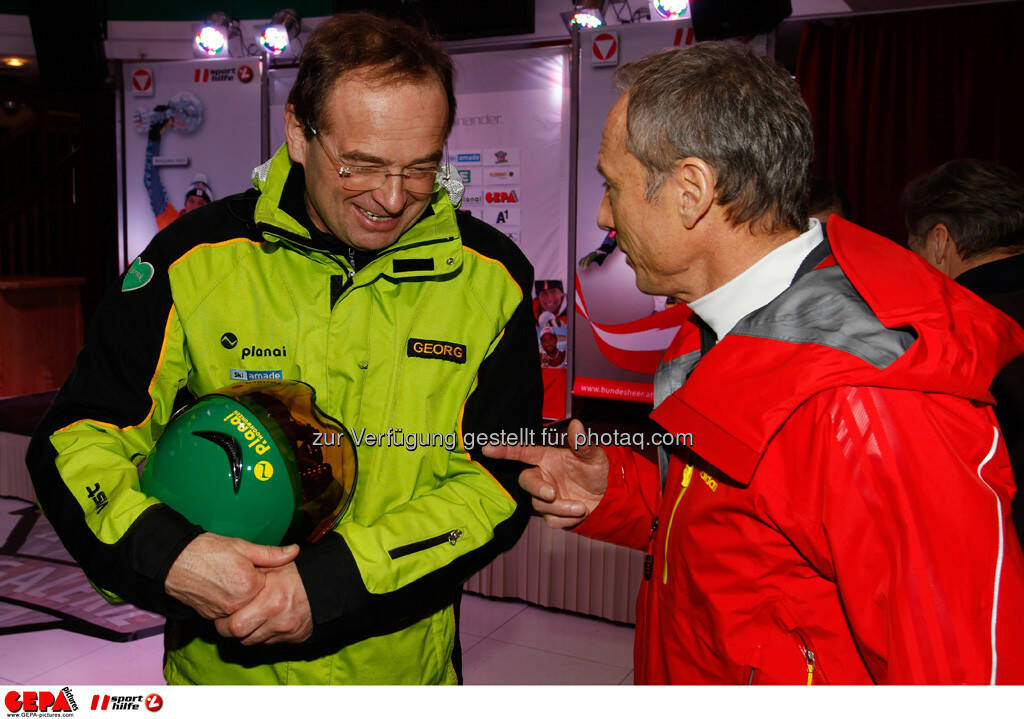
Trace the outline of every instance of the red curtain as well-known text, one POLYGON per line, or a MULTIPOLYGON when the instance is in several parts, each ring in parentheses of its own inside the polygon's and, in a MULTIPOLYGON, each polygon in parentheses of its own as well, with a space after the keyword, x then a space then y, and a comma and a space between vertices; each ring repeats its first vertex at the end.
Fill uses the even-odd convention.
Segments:
POLYGON ((902 243, 906 234, 897 203, 905 183, 949 159, 972 157, 994 160, 1024 174, 1024 8, 1024 3, 1012 2, 947 9, 861 17, 838 21, 809 22, 804 28, 796 75, 815 122, 815 176, 833 179, 849 196, 854 221, 902 243))

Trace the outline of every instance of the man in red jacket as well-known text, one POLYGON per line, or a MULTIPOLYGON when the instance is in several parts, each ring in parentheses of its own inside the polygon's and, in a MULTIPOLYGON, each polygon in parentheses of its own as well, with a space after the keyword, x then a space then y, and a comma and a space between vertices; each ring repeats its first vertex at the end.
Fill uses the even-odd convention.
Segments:
POLYGON ((826 227, 807 216, 806 180, 812 153, 811 118, 791 77, 773 62, 733 46, 709 43, 656 55, 619 70, 627 90, 608 115, 597 167, 607 182, 597 224, 615 232, 642 292, 679 298, 692 310, 656 373, 654 419, 670 434, 692 434, 692 446, 662 448, 659 467, 625 448, 586 446, 579 421, 569 425, 570 448, 490 447, 486 453, 536 464, 519 478, 549 523, 648 552, 638 602, 634 672, 638 683, 1023 683, 1024 668, 1024 560, 1008 516, 1015 485, 988 389, 998 368, 1024 351, 1024 334, 1014 322, 893 243, 834 216, 826 227))

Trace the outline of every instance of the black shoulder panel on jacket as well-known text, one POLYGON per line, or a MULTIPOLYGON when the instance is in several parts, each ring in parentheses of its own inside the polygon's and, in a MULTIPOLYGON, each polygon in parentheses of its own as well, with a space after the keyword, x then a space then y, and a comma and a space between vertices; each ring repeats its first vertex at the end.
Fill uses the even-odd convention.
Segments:
POLYGON ((487 257, 501 262, 520 286, 525 296, 532 297, 533 269, 526 257, 511 239, 495 228, 465 212, 460 212, 456 214, 463 245, 487 257))
POLYGON ((257 239, 253 217, 258 191, 251 189, 245 192, 223 198, 183 215, 155 235, 147 250, 154 250, 168 266, 199 244, 207 244, 242 237, 257 239))

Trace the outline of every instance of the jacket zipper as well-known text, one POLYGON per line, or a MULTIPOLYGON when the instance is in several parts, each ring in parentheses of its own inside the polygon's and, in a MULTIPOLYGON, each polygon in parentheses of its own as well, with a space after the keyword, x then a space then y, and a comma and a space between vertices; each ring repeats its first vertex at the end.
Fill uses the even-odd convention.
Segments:
POLYGON ((399 558, 440 545, 446 542, 454 546, 463 533, 461 529, 455 529, 435 537, 419 541, 392 549, 388 551, 389 556, 392 560, 399 558))
POLYGON ((668 551, 670 534, 675 514, 680 502, 690 483, 694 469, 693 464, 687 464, 683 471, 683 475, 681 483, 681 490, 678 495, 670 515, 669 522, 665 534, 665 538, 663 562, 663 584, 668 584, 668 551))
POLYGON ((802 646, 801 650, 805 658, 807 675, 807 686, 813 686, 814 671, 816 659, 814 651, 809 646, 802 636, 798 632, 797 636, 800 640, 802 646))
POLYGON ((649 580, 653 573, 654 545, 654 541, 658 526, 658 517, 654 516, 651 522, 651 532, 648 541, 649 550, 644 559, 643 572, 643 576, 644 580, 649 580))

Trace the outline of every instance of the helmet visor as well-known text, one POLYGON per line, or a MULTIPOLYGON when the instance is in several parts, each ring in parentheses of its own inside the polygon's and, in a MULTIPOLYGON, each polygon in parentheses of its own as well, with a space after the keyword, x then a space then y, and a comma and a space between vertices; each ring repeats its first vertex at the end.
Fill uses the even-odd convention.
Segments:
POLYGON ((299 541, 315 542, 335 526, 350 502, 357 478, 357 461, 355 447, 347 430, 342 423, 323 413, 316 405, 314 388, 302 382, 258 381, 234 385, 218 390, 215 394, 232 397, 263 419, 283 453, 294 458, 293 484, 296 508, 295 516, 281 544, 299 541))

